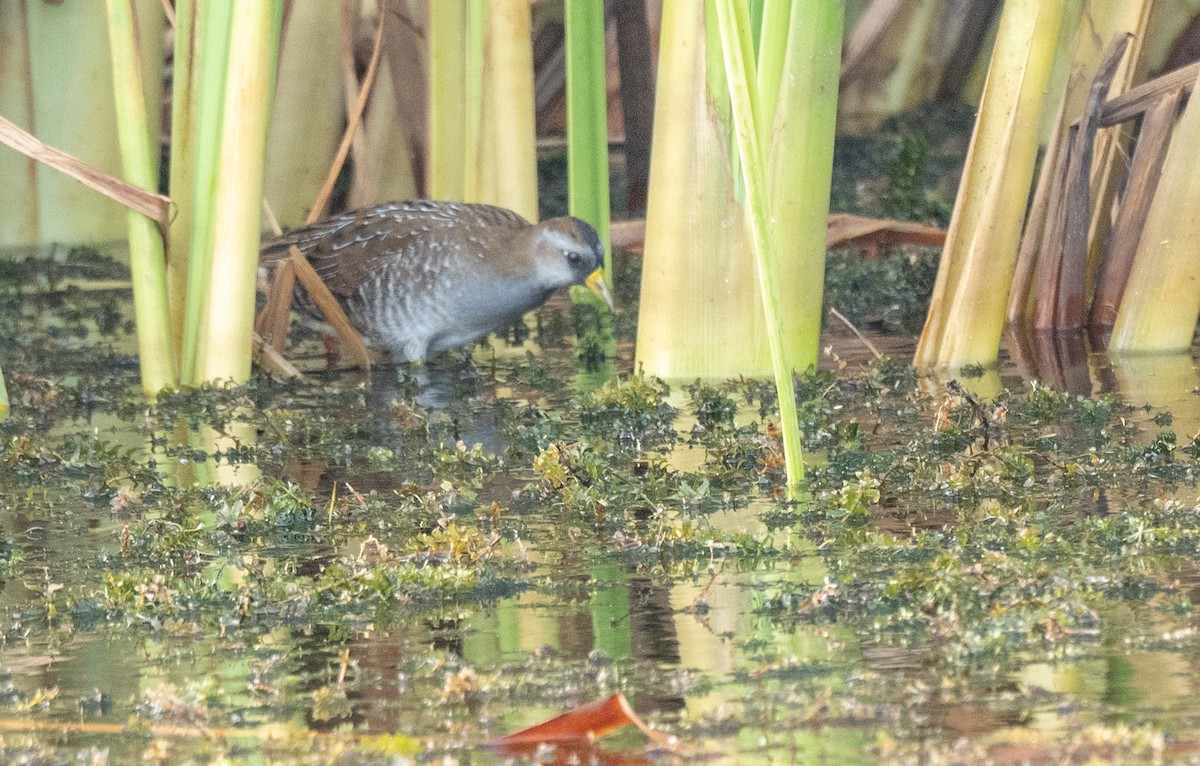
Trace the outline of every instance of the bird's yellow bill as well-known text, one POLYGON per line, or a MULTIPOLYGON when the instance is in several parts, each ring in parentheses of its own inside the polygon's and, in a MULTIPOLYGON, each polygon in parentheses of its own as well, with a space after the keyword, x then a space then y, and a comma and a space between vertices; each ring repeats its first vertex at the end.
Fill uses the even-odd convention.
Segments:
POLYGON ((597 268, 585 279, 585 285, 589 290, 606 304, 610 311, 615 311, 615 307, 612 299, 605 282, 602 268, 597 268))

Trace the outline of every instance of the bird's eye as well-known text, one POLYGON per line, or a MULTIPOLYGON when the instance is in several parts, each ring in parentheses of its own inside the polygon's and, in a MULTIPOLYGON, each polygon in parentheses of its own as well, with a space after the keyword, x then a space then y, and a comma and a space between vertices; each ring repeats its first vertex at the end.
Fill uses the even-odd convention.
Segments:
POLYGON ((568 262, 573 265, 577 265, 581 262, 582 258, 581 254, 577 252, 571 251, 564 251, 564 254, 568 262))

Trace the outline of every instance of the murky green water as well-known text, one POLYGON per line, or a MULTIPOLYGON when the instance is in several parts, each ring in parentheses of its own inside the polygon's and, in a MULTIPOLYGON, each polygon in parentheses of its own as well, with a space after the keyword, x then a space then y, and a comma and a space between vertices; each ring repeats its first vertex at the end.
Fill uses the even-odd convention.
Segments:
MULTIPOLYGON (((0 427, 0 762, 231 762, 292 763, 495 762, 482 743, 585 702, 620 692, 648 722, 679 737, 690 755, 724 763, 1015 763, 1186 761, 1196 747, 1200 522, 1195 487, 1200 379, 1190 356, 1132 365, 1067 347, 1020 355, 999 374, 964 380, 960 391, 917 379, 904 365, 875 363, 848 333, 830 328, 828 368, 800 385, 812 494, 794 506, 781 501, 770 387, 746 381, 703 387, 629 379, 629 341, 619 344, 620 388, 578 368, 570 307, 558 301, 542 311, 530 337, 475 350, 473 369, 453 360, 417 372, 328 370, 311 337, 297 347, 310 381, 176 395, 147 411, 138 397, 123 291, 31 288, 0 289, 0 338, 15 416, 0 427)), ((606 747, 636 762, 643 740, 619 736, 606 747)), ((880 338, 887 352, 907 360, 908 341, 880 338)))

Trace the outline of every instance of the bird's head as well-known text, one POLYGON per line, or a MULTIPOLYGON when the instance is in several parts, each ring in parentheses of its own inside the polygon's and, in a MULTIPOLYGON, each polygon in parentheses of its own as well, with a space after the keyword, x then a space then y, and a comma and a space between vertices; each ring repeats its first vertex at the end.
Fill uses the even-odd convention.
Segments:
POLYGON ((604 248, 597 232, 590 224, 569 215, 543 221, 535 227, 534 259, 539 276, 550 290, 571 285, 584 285, 599 298, 612 310, 613 303, 604 280, 603 270, 604 248))

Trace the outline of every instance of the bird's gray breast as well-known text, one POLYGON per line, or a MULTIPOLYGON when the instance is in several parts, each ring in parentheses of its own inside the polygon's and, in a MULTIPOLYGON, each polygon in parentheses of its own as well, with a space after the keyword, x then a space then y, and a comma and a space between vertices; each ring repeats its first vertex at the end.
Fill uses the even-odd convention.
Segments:
POLYGON ((431 240, 417 245, 410 243, 393 257, 381 262, 377 273, 361 284, 353 301, 356 324, 368 330, 372 344, 386 351, 399 361, 423 358, 431 351, 429 342, 455 323, 451 298, 459 288, 460 276, 451 259, 445 257, 454 245, 441 240, 431 240))
POLYGON ((544 302, 546 295, 531 279, 496 278, 474 274, 462 274, 455 281, 456 290, 446 295, 446 304, 451 307, 451 317, 430 340, 430 352, 457 347, 474 341, 483 336, 503 329, 519 320, 522 315, 536 308, 544 302))
POLYGON ((359 327, 366 329, 371 344, 386 351, 397 361, 423 358, 433 353, 470 343, 487 334, 503 328, 542 303, 547 295, 529 278, 500 278, 486 263, 482 248, 467 237, 429 239, 411 244, 382 263, 377 273, 361 285, 351 303, 352 318, 359 327))

